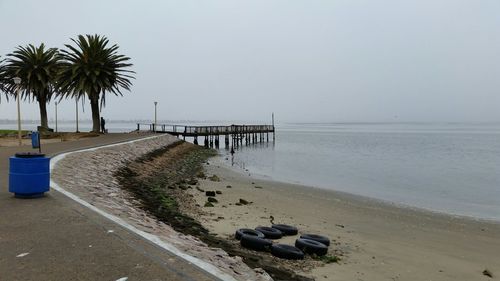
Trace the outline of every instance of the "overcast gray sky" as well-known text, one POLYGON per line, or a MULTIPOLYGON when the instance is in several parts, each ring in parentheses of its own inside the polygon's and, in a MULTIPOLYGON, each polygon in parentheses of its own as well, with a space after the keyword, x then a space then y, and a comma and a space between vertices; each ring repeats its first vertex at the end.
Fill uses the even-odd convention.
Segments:
MULTIPOLYGON (((267 119, 274 110, 279 121, 330 122, 359 121, 500 121, 500 0, 417 0, 273 1, 185 1, 104 1, 100 0, 70 1, 46 0, 42 1, 0 0, 0 53, 2 57, 19 45, 46 43, 50 46, 61 48, 79 34, 102 34, 120 46, 119 52, 130 57, 137 73, 132 90, 119 99, 109 96, 102 114, 109 119, 151 119, 153 115, 153 101, 159 101, 159 118, 170 120, 252 120, 267 119)), ((0 119, 16 119, 15 104, 2 98, 0 105, 0 119)), ((74 118, 74 101, 61 102, 59 116, 66 119, 74 118)), ((23 103, 24 118, 39 119, 37 105, 23 103)), ((90 108, 87 104, 82 118, 90 118, 90 108)), ((53 116, 54 106, 51 102, 48 115, 53 116)))

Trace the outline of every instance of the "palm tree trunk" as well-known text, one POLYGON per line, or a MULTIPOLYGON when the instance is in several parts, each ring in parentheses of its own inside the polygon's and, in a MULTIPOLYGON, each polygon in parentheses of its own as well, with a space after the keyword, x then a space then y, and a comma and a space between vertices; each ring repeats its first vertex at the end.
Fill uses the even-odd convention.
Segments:
POLYGON ((98 95, 91 95, 89 96, 91 107, 92 115, 93 127, 92 132, 99 133, 100 131, 100 122, 99 103, 99 99, 98 95))
POLYGON ((46 106, 46 100, 44 97, 40 97, 38 100, 39 107, 40 111, 40 117, 41 123, 40 125, 43 131, 48 129, 48 122, 46 106))

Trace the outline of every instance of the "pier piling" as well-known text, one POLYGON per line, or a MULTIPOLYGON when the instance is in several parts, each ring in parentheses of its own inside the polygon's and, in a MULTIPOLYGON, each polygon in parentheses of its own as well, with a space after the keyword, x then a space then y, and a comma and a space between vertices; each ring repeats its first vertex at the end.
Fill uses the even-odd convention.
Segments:
POLYGON ((203 146, 213 148, 214 146, 218 149, 220 145, 220 136, 224 135, 224 143, 226 148, 243 146, 244 144, 248 145, 266 141, 269 142, 269 133, 272 133, 272 140, 275 141, 275 129, 274 125, 241 125, 219 126, 190 126, 178 125, 156 124, 143 124, 137 123, 137 130, 140 131, 142 126, 146 125, 149 129, 149 131, 157 133, 168 133, 178 137, 182 136, 184 140, 188 137, 193 137, 194 139, 193 143, 198 145, 198 137, 204 137, 203 146))

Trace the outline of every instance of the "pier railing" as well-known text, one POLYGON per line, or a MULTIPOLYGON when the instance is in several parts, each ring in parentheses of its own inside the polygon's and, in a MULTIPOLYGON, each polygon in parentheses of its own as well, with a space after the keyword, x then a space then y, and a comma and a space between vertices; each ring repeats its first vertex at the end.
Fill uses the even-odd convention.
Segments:
POLYGON ((145 128, 150 131, 155 132, 163 133, 167 133, 175 135, 190 136, 199 136, 222 135, 252 134, 255 133, 267 133, 274 132, 275 129, 273 125, 241 125, 219 126, 194 126, 182 125, 160 124, 149 124, 137 123, 137 129, 138 131, 145 128))
POLYGON ((229 147, 230 139, 232 147, 243 145, 243 143, 248 144, 267 141, 269 143, 269 133, 272 133, 272 140, 275 141, 275 129, 274 125, 241 125, 219 126, 195 126, 181 125, 159 124, 145 124, 137 123, 137 130, 139 131, 144 128, 144 127, 150 131, 158 133, 167 133, 177 136, 181 136, 185 139, 188 137, 193 137, 193 143, 198 145, 198 137, 204 137, 204 147, 214 147, 219 148, 219 137, 224 135, 224 142, 226 147, 229 147))

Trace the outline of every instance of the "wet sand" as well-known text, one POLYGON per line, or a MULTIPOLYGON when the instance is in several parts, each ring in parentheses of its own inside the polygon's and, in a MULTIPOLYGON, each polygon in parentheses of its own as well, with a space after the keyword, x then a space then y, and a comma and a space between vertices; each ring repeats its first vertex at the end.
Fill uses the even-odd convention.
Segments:
MULTIPOLYGON (((496 223, 446 215, 421 210, 406 208, 357 196, 314 188, 253 178, 243 171, 236 172, 223 164, 220 158, 215 158, 205 167, 207 176, 217 175, 221 181, 200 180, 200 188, 204 190, 217 190, 223 193, 216 196, 219 202, 213 207, 203 207, 207 213, 199 219, 210 231, 232 240, 236 228, 253 228, 260 225, 270 226, 271 216, 274 222, 294 225, 299 228, 299 233, 314 233, 328 236, 334 243, 329 250, 330 255, 341 253, 341 262, 332 264, 314 263, 315 267, 306 266, 299 267, 299 271, 318 280, 492 280, 482 272, 486 269, 493 274, 493 280, 500 276, 500 224, 496 223), (234 205, 240 198, 254 203, 247 205, 234 205)), ((204 206, 206 195, 192 188, 190 191, 199 205, 204 206)), ((296 237, 289 237, 279 241, 293 245, 296 237)), ((310 260, 304 264, 310 265, 310 260)))

